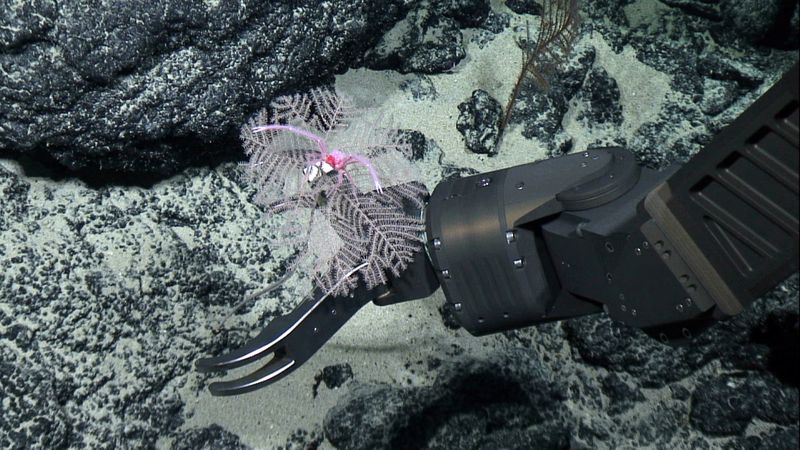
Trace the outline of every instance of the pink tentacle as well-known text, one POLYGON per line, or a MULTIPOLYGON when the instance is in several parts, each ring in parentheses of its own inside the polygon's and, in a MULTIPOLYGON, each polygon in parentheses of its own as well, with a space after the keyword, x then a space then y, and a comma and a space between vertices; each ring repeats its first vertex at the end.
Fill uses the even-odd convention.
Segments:
POLYGON ((255 133, 274 130, 279 131, 286 131, 306 138, 316 143, 323 155, 327 155, 329 152, 324 138, 306 130, 290 125, 265 125, 261 126, 257 126, 252 129, 255 133))
POLYGON ((370 174, 377 191, 382 194, 382 189, 378 175, 376 170, 368 158, 356 154, 352 154, 348 157, 361 164, 367 168, 370 174))

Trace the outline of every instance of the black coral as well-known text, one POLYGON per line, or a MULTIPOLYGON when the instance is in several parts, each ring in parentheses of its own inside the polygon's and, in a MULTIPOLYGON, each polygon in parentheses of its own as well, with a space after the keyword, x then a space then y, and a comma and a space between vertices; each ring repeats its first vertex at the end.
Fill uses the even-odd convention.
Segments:
POLYGON ((387 282, 390 274, 399 275, 421 247, 420 235, 424 227, 418 216, 427 192, 423 184, 414 181, 414 171, 408 159, 409 146, 403 142, 397 130, 384 125, 384 118, 379 111, 355 108, 350 100, 327 90, 313 90, 309 94, 281 97, 273 101, 271 111, 263 112, 241 130, 245 149, 250 158, 245 169, 257 189, 256 202, 266 207, 268 214, 284 213, 288 217, 284 243, 301 243, 299 267, 310 275, 319 287, 334 294, 345 294, 356 285, 359 276, 370 288, 387 282))
POLYGON ((549 79, 570 54, 578 35, 580 20, 578 13, 578 0, 546 0, 543 5, 540 27, 534 40, 528 35, 524 41, 517 41, 522 51, 522 67, 500 122, 498 136, 502 135, 510 120, 516 100, 526 79, 530 79, 541 88, 546 89, 549 84, 549 79))

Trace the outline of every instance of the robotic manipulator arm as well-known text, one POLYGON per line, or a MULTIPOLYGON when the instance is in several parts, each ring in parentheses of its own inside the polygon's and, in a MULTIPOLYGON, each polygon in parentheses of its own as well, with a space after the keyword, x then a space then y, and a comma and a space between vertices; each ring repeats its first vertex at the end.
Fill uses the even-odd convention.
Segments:
POLYGON ((255 390, 280 380, 305 362, 366 303, 385 305, 427 297, 441 285, 457 320, 469 333, 480 335, 603 311, 618 321, 640 328, 667 343, 682 342, 714 322, 734 315, 798 268, 798 64, 686 164, 659 171, 639 167, 633 155, 623 148, 601 148, 438 184, 425 207, 426 245, 407 269, 387 285, 368 290, 363 284, 348 296, 330 296, 318 290, 288 314, 273 319, 254 339, 226 354, 197 361, 200 371, 224 371, 269 358, 260 369, 235 380, 210 383, 212 395, 235 395, 255 390))
POLYGON ((427 251, 439 281, 459 323, 472 334, 479 335, 602 311, 616 320, 637 327, 666 342, 679 343, 716 321, 734 315, 798 269, 798 64, 686 164, 659 171, 639 167, 632 154, 622 148, 604 148, 441 183, 432 193, 426 212, 427 251))

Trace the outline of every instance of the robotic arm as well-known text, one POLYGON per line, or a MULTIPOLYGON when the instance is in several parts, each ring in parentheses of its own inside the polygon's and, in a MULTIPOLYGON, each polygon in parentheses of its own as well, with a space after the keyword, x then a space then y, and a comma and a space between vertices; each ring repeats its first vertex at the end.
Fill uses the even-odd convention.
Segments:
POLYGON ((643 330, 667 343, 681 343, 715 322, 733 316, 798 269, 798 165, 800 161, 798 64, 685 165, 658 171, 639 167, 631 153, 622 148, 602 148, 441 183, 435 188, 424 211, 426 227, 425 247, 403 274, 387 285, 371 290, 361 287, 348 297, 331 297, 318 291, 289 314, 275 319, 255 338, 232 353, 196 362, 200 371, 228 370, 271 355, 265 366, 240 379, 210 384, 212 395, 232 395, 251 391, 276 382, 310 358, 360 307, 371 301, 381 306, 426 297, 441 286, 458 322, 472 334, 481 335, 604 311, 614 319, 643 330))
POLYGON ((460 323, 472 334, 479 335, 602 311, 621 322, 642 329, 666 342, 684 341, 716 320, 732 317, 798 268, 798 65, 688 163, 661 171, 638 167, 631 153, 621 148, 604 148, 442 183, 435 188, 427 208, 428 253, 448 301, 460 323))

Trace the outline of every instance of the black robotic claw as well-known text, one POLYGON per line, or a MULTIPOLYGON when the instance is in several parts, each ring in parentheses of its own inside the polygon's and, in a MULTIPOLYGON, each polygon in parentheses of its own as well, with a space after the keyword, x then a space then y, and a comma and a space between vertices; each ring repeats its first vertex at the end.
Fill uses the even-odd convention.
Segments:
POLYGON ((381 286, 368 290, 362 282, 350 295, 344 296, 325 295, 320 289, 315 289, 312 296, 301 303, 288 314, 275 318, 254 338, 238 349, 224 355, 201 359, 196 362, 197 369, 203 372, 224 371, 240 367, 271 355, 271 360, 255 372, 235 380, 213 383, 208 387, 213 396, 235 395, 253 391, 276 382, 302 365, 338 331, 360 308, 375 299, 377 304, 384 305, 425 297, 432 293, 438 288, 438 284, 427 259, 421 251, 400 277, 393 278, 388 286, 381 286))
POLYGON ((234 395, 252 391, 275 382, 290 373, 310 358, 350 318, 363 306, 372 300, 372 293, 361 287, 350 296, 344 297, 325 296, 319 289, 315 290, 312 297, 305 300, 288 314, 274 319, 254 338, 238 349, 227 354, 197 361, 196 366, 202 372, 221 371, 237 368, 268 356, 272 357, 263 367, 244 377, 229 381, 212 383, 209 388, 213 395, 234 395))

